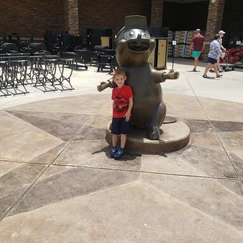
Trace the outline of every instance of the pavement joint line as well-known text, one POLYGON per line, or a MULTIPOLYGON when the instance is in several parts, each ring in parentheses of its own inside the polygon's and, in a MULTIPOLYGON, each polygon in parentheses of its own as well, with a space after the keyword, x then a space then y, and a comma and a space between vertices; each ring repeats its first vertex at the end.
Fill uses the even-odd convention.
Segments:
POLYGON ((97 167, 81 165, 60 164, 55 164, 55 163, 51 165, 54 166, 59 166, 77 168, 82 168, 100 170, 108 170, 125 172, 140 173, 147 174, 164 175, 169 176, 188 177, 198 178, 207 179, 218 179, 227 180, 238 181, 241 180, 237 177, 224 177, 210 176, 206 176, 183 174, 170 173, 162 172, 147 171, 141 170, 122 169, 111 168, 103 167, 97 167))
POLYGON ((219 179, 226 180, 239 181, 243 183, 243 178, 239 177, 240 176, 234 177, 226 177, 208 176, 204 176, 184 174, 169 173, 163 172, 148 171, 140 170, 122 169, 114 168, 100 167, 88 166, 82 165, 62 164, 58 164, 54 163, 54 161, 50 163, 39 162, 35 162, 11 161, 0 161, 1 162, 25 164, 26 165, 46 165, 47 170, 50 166, 64 167, 77 168, 82 168, 100 170, 110 170, 114 171, 131 172, 137 172, 146 174, 146 173, 150 174, 165 175, 171 176, 188 177, 202 178, 209 179, 219 179))
POLYGON ((1 222, 2 220, 2 219, 6 217, 6 216, 21 199, 36 183, 39 179, 47 170, 51 165, 59 166, 63 166, 67 167, 67 166, 75 168, 79 167, 80 168, 92 169, 99 170, 103 170, 116 171, 127 172, 149 174, 158 175, 173 176, 182 177, 186 177, 202 179, 208 179, 213 180, 211 179, 222 180, 229 180, 236 181, 240 180, 241 182, 241 179, 233 178, 213 177, 205 176, 187 175, 183 175, 171 173, 155 172, 141 171, 129 170, 125 170, 109 168, 96 167, 82 166, 76 166, 64 165, 54 164, 54 160, 51 164, 47 165, 45 169, 43 169, 42 173, 40 173, 30 185, 30 186, 26 188, 26 189, 13 204, 2 216, 0 219, 1 222))
POLYGON ((91 116, 85 124, 81 126, 81 128, 77 131, 75 135, 72 136, 70 140, 66 142, 66 144, 61 150, 55 157, 52 161, 53 162, 49 163, 48 167, 54 163, 57 159, 67 148, 75 139, 79 134, 86 126, 87 125, 91 122, 94 117, 96 116, 97 112, 91 116))
POLYGON ((216 135, 216 136, 220 143, 227 157, 234 169, 236 174, 237 174, 238 178, 239 176, 238 172, 226 149, 223 144, 222 140, 221 140, 216 128, 209 118, 207 114, 204 109, 204 108, 201 103, 191 84, 186 75, 185 73, 185 75, 186 79, 192 91, 200 106, 202 110, 208 121, 212 127, 216 135))
POLYGON ((141 181, 145 187, 150 188, 155 191, 159 194, 163 196, 165 193, 168 197, 172 198, 176 201, 200 213, 205 215, 210 218, 214 221, 215 221, 215 219, 220 222, 220 223, 225 225, 229 227, 235 231, 236 231, 240 234, 243 235, 243 233, 237 228, 233 226, 235 225, 229 224, 224 220, 217 216, 214 216, 202 210, 201 210, 193 205, 179 199, 175 196, 169 194, 165 192, 163 192, 156 187, 151 184, 149 184, 143 181, 141 181))
MULTIPOLYGON (((0 219, 0 221, 4 218, 21 199, 36 183, 39 179, 48 169, 56 160, 63 152, 69 145, 70 144, 72 140, 70 140, 62 150, 61 148, 61 150, 52 161, 51 163, 47 164, 46 168, 43 169, 42 173, 39 174, 33 181, 30 185, 30 186, 26 188, 26 189, 19 197, 11 207, 6 210, 6 214, 5 212, 0 219)), ((28 164, 30 164, 29 162, 28 164)))
POLYGON ((43 169, 42 173, 38 174, 40 175, 36 177, 30 185, 30 186, 27 187, 19 197, 13 204, 12 206, 7 209, 5 213, 1 216, 0 220, 1 222, 13 208, 21 199, 34 185, 38 180, 45 172, 49 167, 48 165, 45 169, 43 169))
POLYGON ((109 170, 127 172, 137 172, 147 174, 145 173, 151 174, 166 175, 171 176, 190 177, 200 178, 211 179, 232 180, 230 181, 239 181, 243 183, 243 178, 239 177, 224 177, 206 176, 202 176, 183 174, 168 173, 162 172, 147 171, 139 170, 119 169, 113 168, 101 167, 97 167, 80 165, 60 164, 55 164, 54 162, 50 164, 51 163, 37 162, 27 162, 19 161, 21 162, 9 161, 0 161, 1 162, 17 163, 21 164, 32 165, 46 165, 47 167, 54 166, 61 167, 80 168, 94 169, 101 170, 109 170))
POLYGON ((86 126, 87 125, 90 123, 97 114, 97 112, 91 116, 86 123, 82 126, 81 127, 76 133, 76 134, 71 137, 71 138, 61 150, 50 163, 49 162, 47 168, 51 166, 57 159, 67 148, 70 144, 70 143, 74 141, 74 140, 79 134, 86 126))

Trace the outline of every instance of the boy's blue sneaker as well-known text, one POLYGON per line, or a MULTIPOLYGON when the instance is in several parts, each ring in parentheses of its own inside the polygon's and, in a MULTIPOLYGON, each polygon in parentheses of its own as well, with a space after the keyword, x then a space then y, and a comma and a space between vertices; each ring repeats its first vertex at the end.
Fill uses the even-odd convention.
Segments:
POLYGON ((115 154, 114 157, 114 159, 118 160, 122 157, 124 152, 123 149, 119 148, 115 154))
POLYGON ((110 154, 111 158, 114 158, 115 153, 116 155, 117 149, 116 147, 112 147, 111 150, 110 154))

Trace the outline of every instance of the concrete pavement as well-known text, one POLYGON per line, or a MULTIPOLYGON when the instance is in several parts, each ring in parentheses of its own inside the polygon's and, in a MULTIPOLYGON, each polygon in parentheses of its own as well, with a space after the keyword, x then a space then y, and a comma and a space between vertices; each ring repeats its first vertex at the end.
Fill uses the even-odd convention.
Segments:
MULTIPOLYGON (((175 59, 174 68, 180 72, 179 80, 168 80, 162 84, 164 99, 167 106, 167 115, 173 116, 187 124, 191 132, 190 143, 184 149, 171 153, 151 155, 127 153, 120 162, 109 158, 109 147, 104 138, 106 127, 111 118, 111 89, 99 93, 96 88, 100 81, 105 81, 111 77, 108 73, 96 73, 96 67, 91 66, 88 71, 79 70, 73 72, 72 81, 75 90, 71 91, 45 93, 33 87, 27 87, 30 93, 11 97, 0 97, 0 145, 0 242, 34 242, 71 242, 129 242, 167 243, 174 242, 211 242, 230 243, 243 242, 243 85, 243 69, 225 72, 222 78, 208 79, 201 78, 206 64, 201 62, 197 72, 191 72, 193 59, 175 59)), ((172 68, 172 60, 169 60, 167 67, 172 68)))

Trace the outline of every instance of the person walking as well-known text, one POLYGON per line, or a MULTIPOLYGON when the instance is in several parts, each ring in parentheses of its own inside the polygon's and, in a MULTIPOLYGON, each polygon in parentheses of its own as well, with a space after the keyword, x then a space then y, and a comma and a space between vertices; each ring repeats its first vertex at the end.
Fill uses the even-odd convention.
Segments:
POLYGON ((204 50, 206 44, 205 37, 200 33, 201 31, 200 29, 196 29, 196 33, 194 37, 193 37, 189 48, 192 52, 192 56, 194 59, 194 66, 193 71, 196 72, 197 70, 198 61, 201 54, 204 50), (193 52, 192 50, 193 47, 193 52))
POLYGON ((207 66, 206 66, 204 71, 203 78, 210 78, 207 75, 208 70, 213 67, 214 70, 216 74, 217 79, 223 75, 219 74, 217 67, 217 59, 219 56, 223 56, 223 53, 220 47, 220 42, 219 44, 220 39, 220 35, 218 34, 216 34, 213 41, 210 44, 210 50, 208 54, 208 62, 207 66))
MULTIPOLYGON (((221 29, 218 33, 220 37, 219 43, 220 45, 221 50, 222 50, 224 55, 223 54, 223 58, 225 54, 227 50, 226 49, 222 44, 222 39, 224 36, 225 33, 227 33, 222 30, 221 29)), ((217 67, 220 73, 221 72, 222 72, 221 68, 220 67, 220 60, 221 56, 218 56, 217 61, 217 67)))
MULTIPOLYGON (((217 58, 217 68, 218 72, 223 72, 223 71, 220 66, 220 58, 223 57, 224 57, 225 54, 227 50, 226 49, 222 44, 222 39, 224 36, 225 33, 227 33, 222 30, 221 29, 218 33, 218 34, 220 37, 219 41, 220 47, 223 53, 223 56, 219 56, 217 58)), ((214 72, 214 69, 210 69, 210 72, 214 72)))
POLYGON ((133 93, 131 87, 128 85, 124 85, 127 78, 126 73, 121 69, 115 69, 113 75, 113 80, 117 86, 112 89, 113 110, 111 131, 112 135, 112 146, 110 154, 111 157, 117 160, 123 156, 125 144, 126 144, 127 134, 129 131, 129 122, 133 105, 133 93), (120 134, 120 148, 117 148, 118 138, 120 134))

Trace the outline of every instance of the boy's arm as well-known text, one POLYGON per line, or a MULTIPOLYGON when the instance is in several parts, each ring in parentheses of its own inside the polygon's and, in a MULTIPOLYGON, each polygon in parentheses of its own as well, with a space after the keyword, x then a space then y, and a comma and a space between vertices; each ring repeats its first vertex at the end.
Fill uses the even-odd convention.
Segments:
POLYGON ((133 105, 133 98, 132 96, 129 100, 128 110, 127 111, 125 115, 125 120, 128 121, 129 121, 131 113, 131 112, 133 105))

